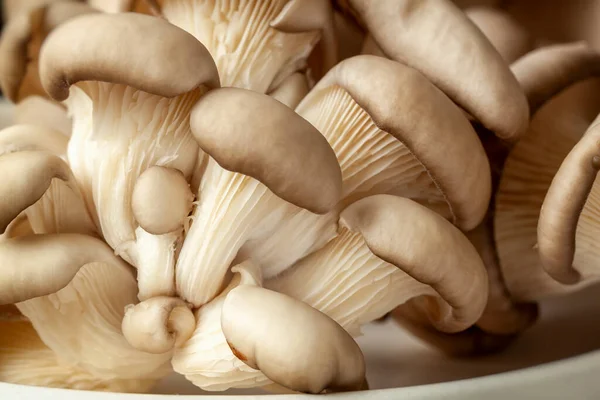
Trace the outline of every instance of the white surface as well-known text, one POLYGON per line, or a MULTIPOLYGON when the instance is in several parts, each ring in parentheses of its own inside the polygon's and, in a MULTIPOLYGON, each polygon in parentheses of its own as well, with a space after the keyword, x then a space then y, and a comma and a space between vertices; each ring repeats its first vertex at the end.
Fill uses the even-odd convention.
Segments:
MULTIPOLYGON (((592 351, 600 348, 600 287, 596 286, 566 298, 551 300, 542 305, 541 321, 516 341, 511 347, 501 354, 474 359, 453 359, 442 356, 425 346, 390 322, 368 326, 359 341, 365 353, 368 366, 368 379, 372 388, 381 390, 332 396, 354 399, 431 399, 458 400, 483 399, 488 400, 512 398, 517 399, 600 399, 600 350, 592 351), (561 361, 521 370, 474 379, 468 378, 492 374, 545 363, 563 359, 561 361), (588 352, 592 353, 569 359, 564 359, 588 352), (413 386, 397 389, 388 389, 402 386, 413 386)), ((161 396, 110 394, 27 387, 0 383, 0 399, 41 400, 51 399, 78 400, 134 400, 138 399, 159 400, 174 399, 170 396, 161 396)), ((154 391, 158 394, 176 393, 186 395, 186 399, 222 399, 233 398, 219 393, 206 393, 202 396, 193 396, 203 392, 180 377, 172 377, 159 384, 154 391)), ((234 391, 226 394, 261 393, 256 391, 234 391)), ((260 399, 267 396, 254 395, 246 399, 260 399)), ((268 399, 278 399, 282 396, 272 396, 268 399)), ((302 398, 302 396, 288 396, 287 398, 302 398)))

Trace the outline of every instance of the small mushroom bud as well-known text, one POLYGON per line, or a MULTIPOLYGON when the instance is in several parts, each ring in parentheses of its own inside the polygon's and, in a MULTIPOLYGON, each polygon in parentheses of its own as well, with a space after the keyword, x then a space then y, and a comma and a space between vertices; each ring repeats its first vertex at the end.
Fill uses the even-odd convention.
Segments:
POLYGON ((310 393, 319 393, 329 389, 339 391, 365 389, 365 367, 363 355, 357 344, 345 330, 329 317, 304 303, 282 294, 255 286, 242 285, 229 292, 223 306, 221 321, 223 332, 231 349, 236 356, 250 367, 261 370, 268 378, 281 385, 296 391, 310 393))
POLYGON ((182 227, 186 218, 191 210, 194 197, 187 181, 181 172, 175 169, 157 166, 152 166, 142 173, 136 182, 132 195, 132 209, 135 219, 144 230, 152 234, 158 235, 172 232, 182 227))
POLYGON ((157 354, 165 353, 185 343, 191 336, 195 328, 195 319, 192 312, 185 302, 178 298, 162 297, 154 297, 136 305, 127 306, 122 324, 122 331, 128 342, 136 349, 150 353, 157 354))

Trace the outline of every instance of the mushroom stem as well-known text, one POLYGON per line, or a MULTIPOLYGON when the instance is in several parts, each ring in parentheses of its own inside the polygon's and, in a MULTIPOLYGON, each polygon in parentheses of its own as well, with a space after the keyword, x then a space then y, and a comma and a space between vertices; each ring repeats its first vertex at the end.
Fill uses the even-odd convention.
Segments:
POLYGON ((127 340, 134 348, 148 353, 159 354, 168 352, 182 345, 189 339, 193 332, 196 324, 194 316, 191 310, 181 299, 157 296, 137 304, 126 307, 122 327, 123 334, 127 340))

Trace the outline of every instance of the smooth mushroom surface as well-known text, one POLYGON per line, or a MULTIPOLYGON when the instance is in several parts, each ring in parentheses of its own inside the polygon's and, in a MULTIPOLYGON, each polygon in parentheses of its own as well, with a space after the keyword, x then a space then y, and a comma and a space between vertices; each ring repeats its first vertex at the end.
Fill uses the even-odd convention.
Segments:
POLYGON ((67 114, 66 108, 60 104, 45 98, 41 96, 31 95, 22 100, 15 106, 14 113, 14 124, 31 124, 49 128, 56 130, 62 133, 66 136, 71 136, 72 122, 70 118, 67 114))
MULTIPOLYGON (((65 102, 73 119, 73 131, 68 150, 68 160, 90 210, 105 240, 121 256, 139 269, 140 300, 156 296, 172 296, 175 292, 174 276, 175 254, 181 245, 184 222, 179 220, 191 211, 188 191, 184 188, 178 193, 177 221, 155 230, 164 216, 158 216, 155 222, 137 221, 134 211, 149 210, 158 198, 133 198, 137 180, 143 179, 146 169, 157 166, 168 169, 189 183, 201 153, 190 131, 189 113, 196 100, 211 88, 220 86, 215 65, 206 48, 191 35, 159 18, 133 13, 97 14, 80 17, 62 25, 49 36, 41 51, 40 66, 42 83, 49 94, 56 100, 65 102), (150 227, 156 234, 145 231, 143 226, 150 227), (115 40, 119 42, 119 48, 114 47, 115 40)), ((158 189, 154 194, 146 192, 145 196, 160 196, 162 202, 174 201, 175 192, 158 189)))
POLYGON ((600 111, 600 81, 595 78, 574 84, 543 105, 533 117, 529 131, 510 153, 504 167, 495 203, 494 232, 500 265, 508 290, 515 301, 532 301, 578 289, 582 285, 563 285, 551 278, 543 269, 538 252, 537 226, 541 208, 553 179, 565 158, 582 137, 600 111))
POLYGON ((366 387, 365 368, 363 355, 359 347, 345 330, 330 318, 304 303, 282 294, 252 285, 241 285, 230 291, 224 301, 221 319, 222 328, 228 344, 238 358, 251 367, 259 370, 276 383, 295 391, 310 393, 320 393, 326 390, 341 391, 356 390, 366 387))
MULTIPOLYGON (((192 215, 193 221, 176 264, 176 283, 179 296, 198 307, 215 297, 223 285, 229 267, 244 246, 254 247, 253 243, 271 235, 278 222, 302 209, 313 214, 325 214, 338 204, 341 192, 341 173, 335 154, 319 131, 287 107, 268 96, 244 89, 224 88, 210 91, 198 101, 191 113, 192 132, 201 149, 210 156, 200 185, 198 205, 192 215)), ((236 259, 242 261, 247 257, 241 256, 236 259)))

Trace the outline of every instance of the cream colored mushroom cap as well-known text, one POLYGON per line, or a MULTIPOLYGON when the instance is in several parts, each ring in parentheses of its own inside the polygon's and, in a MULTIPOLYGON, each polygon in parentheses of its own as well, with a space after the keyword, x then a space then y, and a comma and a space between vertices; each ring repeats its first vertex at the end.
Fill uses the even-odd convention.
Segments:
POLYGON ((59 101, 65 100, 69 94, 69 87, 80 81, 98 81, 124 84, 149 93, 165 97, 172 97, 183 94, 203 85, 211 87, 219 87, 218 73, 214 62, 206 48, 190 34, 160 18, 134 13, 96 14, 83 16, 70 21, 55 29, 48 37, 42 48, 40 56, 40 74, 42 85, 51 97, 59 101))
POLYGON ((269 96, 243 89, 231 88, 223 88, 209 91, 197 103, 192 110, 190 120, 192 132, 200 147, 213 158, 225 169, 252 177, 267 186, 271 191, 284 200, 315 213, 323 214, 333 209, 340 199, 342 187, 341 170, 334 152, 319 131, 292 110, 269 96))
POLYGON ((488 279, 484 265, 476 250, 462 232, 438 214, 409 199, 388 195, 376 195, 359 200, 346 208, 340 215, 340 224, 355 232, 360 233, 374 255, 396 266, 417 280, 434 288, 441 298, 427 302, 426 306, 429 319, 437 329, 451 333, 463 330, 474 324, 482 314, 486 304, 488 293, 488 279))

